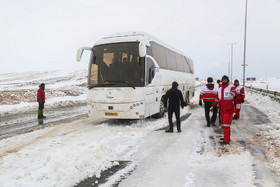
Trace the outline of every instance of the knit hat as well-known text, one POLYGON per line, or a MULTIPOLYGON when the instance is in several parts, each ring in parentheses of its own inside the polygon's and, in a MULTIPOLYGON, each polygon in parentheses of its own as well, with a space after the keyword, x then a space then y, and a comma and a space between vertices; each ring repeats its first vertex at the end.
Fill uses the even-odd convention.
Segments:
POLYGON ((207 80, 207 82, 213 82, 213 78, 212 77, 208 77, 207 80))
POLYGON ((226 80, 229 81, 229 77, 225 75, 222 77, 222 81, 226 80))

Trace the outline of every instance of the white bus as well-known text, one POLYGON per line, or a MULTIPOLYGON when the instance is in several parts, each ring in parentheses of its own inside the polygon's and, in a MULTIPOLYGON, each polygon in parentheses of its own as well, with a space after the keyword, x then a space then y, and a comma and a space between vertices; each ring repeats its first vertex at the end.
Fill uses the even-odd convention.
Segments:
POLYGON ((77 61, 80 61, 84 50, 90 50, 91 52, 88 75, 88 90, 87 95, 89 114, 90 117, 103 118, 128 119, 141 119, 149 116, 153 116, 158 118, 164 116, 164 111, 163 100, 168 89, 170 89, 173 81, 177 81, 183 94, 184 100, 188 103, 194 95, 194 80, 195 82, 193 63, 191 59, 185 56, 180 52, 157 39, 149 34, 137 32, 131 32, 129 33, 120 33, 105 37, 96 42, 93 47, 81 47, 77 53, 77 61))

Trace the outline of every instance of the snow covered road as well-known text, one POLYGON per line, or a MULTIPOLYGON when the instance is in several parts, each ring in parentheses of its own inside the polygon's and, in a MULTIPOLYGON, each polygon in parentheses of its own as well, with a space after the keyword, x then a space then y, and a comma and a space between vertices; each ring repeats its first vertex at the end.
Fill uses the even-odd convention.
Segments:
POLYGON ((253 165, 253 159, 249 153, 242 148, 243 147, 235 144, 235 150, 227 149, 228 153, 223 154, 212 127, 207 129, 204 118, 201 114, 201 108, 192 109, 192 116, 182 123, 182 133, 178 133, 168 134, 163 131, 153 131, 140 142, 138 150, 130 159, 135 162, 137 166, 134 172, 120 183, 119 186, 254 186, 255 180, 253 165))
POLYGON ((15 114, 1 117, 0 122, 0 139, 1 139, 24 133, 51 125, 58 123, 74 120, 78 118, 85 117, 87 114, 87 108, 86 104, 78 104, 80 105, 76 105, 69 107, 62 107, 46 110, 45 111, 47 118, 40 120, 37 119, 37 111, 28 112, 15 114))
MULTIPOLYGON (((19 109, 8 108, 8 117, 5 105, 1 109, 1 134, 17 131, 19 132, 7 136, 3 135, 0 141, 0 187, 15 186, 66 186, 146 186, 222 186, 280 186, 280 137, 279 132, 280 126, 279 103, 273 101, 269 98, 253 93, 246 93, 246 103, 242 104, 241 119, 232 123, 232 145, 222 147, 219 143, 219 139, 222 135, 222 130, 217 127, 206 128, 203 108, 196 105, 189 106, 181 111, 181 117, 186 118, 182 122, 182 133, 165 134, 164 129, 168 124, 167 116, 161 119, 129 120, 95 120, 82 116, 86 113, 85 100, 85 94, 78 98, 67 98, 63 100, 55 98, 50 102, 46 109, 46 114, 48 118, 44 120, 44 125, 39 125, 34 112, 14 114, 24 110, 33 111, 37 108, 37 103, 31 103, 32 107, 19 109), (80 103, 80 108, 74 107, 80 103)), ((192 102, 198 103, 199 87, 192 102)))
MULTIPOLYGON (((69 123, 65 123, 12 137, 0 141, 0 185, 5 186, 72 186, 89 177, 96 176, 93 185, 108 186, 116 185, 123 186, 256 186, 263 186, 263 176, 269 176, 268 181, 272 178, 271 184, 276 186, 270 173, 262 168, 260 176, 257 172, 255 167, 256 157, 238 141, 249 141, 238 135, 237 131, 233 130, 233 142, 231 146, 223 147, 219 145, 218 140, 221 134, 217 133, 219 129, 215 127, 207 128, 202 114, 203 108, 198 107, 191 109, 183 109, 182 116, 191 113, 190 117, 182 122, 182 133, 165 133, 163 128, 167 126, 167 117, 158 120, 150 119, 130 121, 95 121, 85 118, 69 123), (127 166, 116 172, 102 184, 97 182, 101 177, 101 172, 119 164, 124 161, 128 162, 127 166)), ((256 120, 252 113, 252 118, 243 119, 247 122, 256 120)), ((235 122, 233 129, 240 127, 235 122)), ((262 163, 267 164, 266 159, 262 163)))

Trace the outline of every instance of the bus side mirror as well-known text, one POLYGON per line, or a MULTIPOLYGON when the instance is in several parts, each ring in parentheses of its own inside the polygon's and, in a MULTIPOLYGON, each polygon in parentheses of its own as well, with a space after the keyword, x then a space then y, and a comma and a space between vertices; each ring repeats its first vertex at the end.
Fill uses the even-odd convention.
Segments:
POLYGON ((76 56, 76 61, 79 62, 81 61, 82 55, 84 50, 90 50, 91 52, 92 48, 88 47, 82 47, 78 49, 76 56))
POLYGON ((145 57, 146 55, 146 47, 150 47, 150 43, 146 42, 143 42, 143 41, 139 43, 139 56, 141 57, 145 57))

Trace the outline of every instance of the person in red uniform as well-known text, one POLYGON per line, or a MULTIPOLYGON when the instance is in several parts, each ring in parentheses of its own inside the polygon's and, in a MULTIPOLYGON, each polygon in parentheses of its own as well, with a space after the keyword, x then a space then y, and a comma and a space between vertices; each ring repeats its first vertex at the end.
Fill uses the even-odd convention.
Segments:
POLYGON ((244 89, 240 84, 239 86, 239 82, 240 81, 236 80, 235 79, 234 84, 237 94, 234 99, 234 102, 236 111, 234 116, 233 119, 239 119, 240 115, 241 105, 241 103, 244 103, 245 96, 244 89))
POLYGON ((47 117, 43 115, 43 112, 45 100, 45 84, 43 83, 39 85, 39 88, 37 92, 37 102, 39 103, 38 114, 38 119, 42 119, 47 117))
POLYGON ((208 77, 207 80, 208 83, 202 87, 200 94, 199 105, 202 106, 202 99, 204 103, 205 116, 207 123, 207 127, 210 127, 211 123, 214 126, 216 126, 215 123, 217 116, 217 107, 214 108, 212 117, 210 118, 209 111, 210 113, 210 108, 217 97, 217 89, 218 89, 216 85, 214 84, 213 83, 213 79, 212 77, 208 77))
POLYGON ((222 78, 222 85, 218 90, 218 96, 214 102, 213 103, 211 108, 213 111, 213 108, 217 106, 219 103, 221 118, 221 125, 223 129, 224 133, 224 138, 222 138, 223 142, 220 143, 225 144, 229 144, 230 142, 230 126, 232 122, 232 117, 234 112, 235 114, 235 109, 233 100, 236 94, 237 94, 235 88, 229 84, 229 79, 225 74, 222 78))

